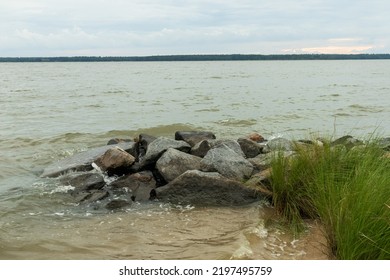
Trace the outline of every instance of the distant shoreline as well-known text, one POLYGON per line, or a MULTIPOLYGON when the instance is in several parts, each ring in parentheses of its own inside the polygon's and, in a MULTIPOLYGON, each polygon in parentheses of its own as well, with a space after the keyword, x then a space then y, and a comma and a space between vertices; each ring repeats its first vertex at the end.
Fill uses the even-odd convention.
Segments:
POLYGON ((67 57, 63 56, 55 57, 0 57, 0 62, 146 62, 151 61, 155 62, 162 61, 263 61, 286 60, 361 60, 384 59, 390 59, 390 54, 297 54, 275 55, 245 54, 228 54, 210 55, 204 54, 206 55, 164 55, 142 56, 71 56, 67 57))

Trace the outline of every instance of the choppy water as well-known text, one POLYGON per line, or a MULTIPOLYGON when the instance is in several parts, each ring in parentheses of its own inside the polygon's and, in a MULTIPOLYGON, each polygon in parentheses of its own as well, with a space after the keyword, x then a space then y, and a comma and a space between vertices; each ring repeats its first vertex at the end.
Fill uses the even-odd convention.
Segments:
POLYGON ((52 162, 88 148, 103 145, 112 137, 130 138, 141 132, 157 135, 171 136, 176 130, 203 129, 214 131, 218 138, 236 138, 254 131, 268 137, 279 133, 287 137, 307 137, 312 134, 340 136, 346 134, 364 137, 373 133, 389 136, 390 132, 390 61, 377 60, 373 61, 276 61, 228 62, 58 63, 0 63, 0 258, 21 259, 114 259, 119 258, 142 259, 201 259, 258 258, 273 259, 304 258, 322 258, 318 244, 309 246, 310 242, 306 237, 296 240, 274 220, 272 210, 261 204, 240 208, 214 208, 180 207, 155 203, 133 206, 120 212, 110 213, 98 209, 73 205, 66 197, 64 188, 56 180, 39 178, 42 169, 52 162))

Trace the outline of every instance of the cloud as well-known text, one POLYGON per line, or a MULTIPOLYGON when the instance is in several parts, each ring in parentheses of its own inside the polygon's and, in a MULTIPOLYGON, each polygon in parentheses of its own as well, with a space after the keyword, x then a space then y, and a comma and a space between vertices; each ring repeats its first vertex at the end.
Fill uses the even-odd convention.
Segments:
POLYGON ((298 1, 278 0, 269 1, 261 0, 244 0, 238 1, 216 0, 201 0, 197 1, 181 0, 69 0, 65 1, 59 0, 1 0, 0 5, 0 56, 50 55, 140 55, 206 53, 248 53, 333 52, 351 53, 373 51, 390 52, 390 24, 387 19, 387 12, 390 7, 390 2, 377 0, 368 1, 358 0, 353 2, 344 0, 302 0, 298 1))

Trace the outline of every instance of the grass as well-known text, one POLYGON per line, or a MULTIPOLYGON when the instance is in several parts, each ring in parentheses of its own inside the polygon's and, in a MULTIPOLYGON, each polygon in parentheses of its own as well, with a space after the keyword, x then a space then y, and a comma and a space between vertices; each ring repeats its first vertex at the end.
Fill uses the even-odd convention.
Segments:
POLYGON ((368 259, 390 259, 390 159, 383 156, 384 152, 373 140, 364 145, 351 148, 343 146, 332 146, 329 141, 322 146, 314 145, 297 146, 297 153, 292 157, 276 156, 272 164, 272 170, 271 183, 273 191, 273 203, 277 211, 283 215, 297 233, 304 228, 303 218, 317 218, 321 220, 325 229, 325 233, 334 258, 359 260, 368 259))

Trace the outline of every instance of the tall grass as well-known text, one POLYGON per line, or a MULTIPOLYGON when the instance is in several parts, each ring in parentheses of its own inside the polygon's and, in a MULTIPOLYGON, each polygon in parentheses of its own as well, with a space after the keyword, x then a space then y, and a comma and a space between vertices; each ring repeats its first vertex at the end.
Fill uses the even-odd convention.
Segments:
POLYGON ((328 143, 323 146, 313 145, 298 147, 296 155, 290 158, 278 156, 273 160, 271 182, 274 194, 273 201, 275 207, 293 226, 298 231, 302 229, 304 224, 302 218, 319 218, 324 226, 329 245, 336 259, 390 259, 390 159, 384 157, 384 151, 372 141, 366 145, 348 149, 342 145, 333 147, 328 143))

